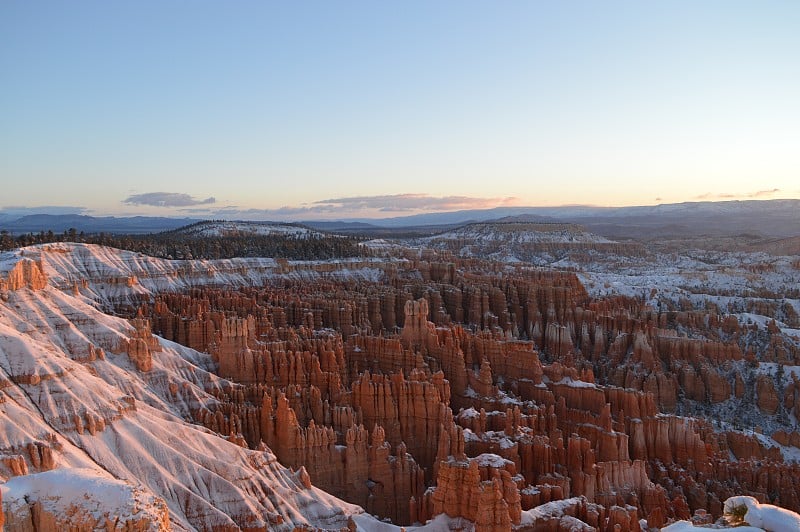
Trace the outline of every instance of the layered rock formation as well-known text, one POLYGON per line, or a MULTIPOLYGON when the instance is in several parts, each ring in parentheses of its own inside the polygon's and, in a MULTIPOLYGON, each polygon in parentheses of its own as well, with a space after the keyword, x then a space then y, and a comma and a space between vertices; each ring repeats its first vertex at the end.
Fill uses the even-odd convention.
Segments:
POLYGON ((47 285, 47 276, 44 274, 41 262, 25 258, 22 258, 16 262, 12 268, 3 274, 0 278, 0 291, 15 291, 25 287, 35 290, 40 290, 47 285))
MULTIPOLYGON (((248 385, 243 398, 222 409, 230 414, 204 416, 204 424, 225 433, 233 427, 252 445, 263 440, 290 466, 305 465, 313 482, 403 524, 445 513, 452 517, 486 516, 497 529, 521 523, 518 513, 552 501, 579 495, 602 508, 634 506, 636 511, 611 518, 629 523, 645 517, 654 527, 699 508, 717 509, 723 494, 709 493, 702 483, 711 475, 712 455, 731 451, 744 459, 764 458, 769 454, 744 450, 749 445, 759 448, 754 439, 738 434, 723 439, 705 424, 659 414, 659 407, 675 408, 679 385, 702 401, 719 402, 733 395, 736 388, 706 364, 743 357, 737 346, 679 338, 668 329, 670 322, 692 323, 692 314, 635 317, 639 303, 621 298, 604 307, 589 301, 578 282, 568 276, 540 273, 534 285, 512 277, 503 288, 493 288, 493 276, 473 274, 458 293, 449 285, 406 288, 415 299, 375 286, 343 285, 350 303, 375 293, 362 319, 356 305, 341 306, 349 315, 314 317, 318 298, 308 296, 309 287, 251 292, 246 298, 203 290, 200 304, 170 296, 157 300, 151 317, 155 323, 174 323, 190 309, 205 309, 188 323, 220 323, 213 301, 225 301, 228 322, 239 319, 238 333, 204 336, 225 374, 248 385), (377 445, 399 446, 413 457, 404 474, 378 478, 376 458, 367 428, 380 429, 377 445), (295 412, 256 435, 233 412, 246 408, 275 419, 275 399, 295 412), (465 480, 471 459, 490 453, 513 465, 513 472, 487 474, 481 481, 465 480), (324 344, 310 341, 315 326, 355 327, 363 332, 347 337, 327 336, 324 344), (397 321, 404 325, 398 337, 373 337, 373 325, 397 321), (365 465, 341 472, 342 454, 329 451, 336 446, 354 450, 347 463, 358 464, 361 456, 369 456, 365 465), (278 425, 298 434, 289 447, 275 439, 278 425), (618 363, 631 357, 638 362, 611 371, 599 362, 609 356, 618 363), (597 386, 595 372, 609 376, 622 387, 597 386), (472 330, 453 324, 453 315, 465 317, 472 330), (469 505, 446 508, 445 500, 472 501, 469 505), (259 393, 271 396, 266 403, 246 399, 259 393), (270 386, 264 392, 250 391, 257 381, 270 386), (527 329, 534 341, 515 339, 527 329), (610 339, 607 330, 630 330, 610 339), (579 362, 583 351, 596 363, 579 362), (403 303, 403 318, 398 320, 398 301, 403 303), (233 345, 219 338, 239 338, 233 345), (542 365, 542 357, 559 361, 542 365), (354 490, 346 484, 371 486, 354 490), (665 364, 680 370, 671 375, 665 364), (449 407, 463 409, 455 417, 449 407)), ((336 288, 323 284, 315 294, 336 288)))
POLYGON ((264 448, 247 451, 240 441, 231 441, 184 420, 192 413, 219 403, 207 390, 228 384, 205 370, 215 365, 210 356, 173 344, 165 344, 151 334, 147 319, 126 320, 104 314, 73 295, 27 281, 3 286, 0 311, 0 500, 5 531, 87 530, 168 530, 181 529, 273 531, 310 527, 347 528, 350 516, 362 511, 311 486, 302 469, 294 473, 279 464, 274 454, 264 448))
MULTIPOLYGON (((783 462, 779 448, 769 448, 754 433, 685 416, 688 408, 740 407, 750 401, 769 416, 800 409, 796 381, 758 368, 761 359, 795 361, 791 342, 783 342, 780 330, 751 330, 715 311, 655 309, 632 297, 591 298, 576 274, 434 255, 426 252, 375 262, 293 264, 277 261, 173 264, 129 257, 80 279, 80 266, 64 266, 68 254, 39 256, 37 268, 66 291, 50 296, 72 309, 51 323, 47 331, 68 354, 66 366, 43 364, 31 350, 20 349, 7 371, 6 386, 50 386, 77 371, 87 371, 125 391, 55 406, 45 402, 46 423, 66 433, 48 440, 44 429, 3 445, 4 479, 74 464, 57 447, 69 441, 117 475, 148 470, 141 462, 106 462, 108 452, 95 441, 105 434, 132 434, 146 424, 156 439, 169 438, 169 430, 149 428, 161 409, 209 429, 192 435, 245 469, 193 482, 214 492, 237 475, 249 478, 280 470, 273 458, 296 471, 289 482, 292 501, 301 500, 312 484, 401 526, 441 516, 472 521, 477 530, 542 529, 640 530, 640 518, 655 528, 703 509, 713 519, 722 514, 721 500, 741 493, 793 508, 800 506, 798 465, 783 462), (91 318, 74 318, 102 284, 115 294, 97 300, 129 315, 130 322, 89 328, 88 322, 108 320, 92 308, 91 318), (768 356, 752 340, 757 335, 770 335, 768 356), (160 284, 173 276, 186 276, 176 285, 160 284)), ((249 487, 243 503, 229 505, 220 512, 208 507, 201 493, 186 486, 187 496, 165 493, 156 480, 145 487, 170 505, 170 519, 261 528, 303 525, 303 511, 269 504, 263 485, 249 487)), ((38 304, 30 272, 5 297, 29 309, 38 304)), ((208 463, 197 447, 172 443, 171 449, 213 471, 228 468, 208 463)), ((792 444, 789 431, 775 438, 792 444)))

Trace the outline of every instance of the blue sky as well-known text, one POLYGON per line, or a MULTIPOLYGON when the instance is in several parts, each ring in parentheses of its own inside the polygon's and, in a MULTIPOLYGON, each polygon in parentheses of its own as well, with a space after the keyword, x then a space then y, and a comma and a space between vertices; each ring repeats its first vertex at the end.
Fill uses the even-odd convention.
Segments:
POLYGON ((377 216, 502 205, 632 205, 701 200, 800 197, 800 2, 635 2, 209 2, 205 1, 79 2, 4 1, 0 5, 0 208, 35 211, 45 206, 94 214, 143 214, 295 219, 377 216))

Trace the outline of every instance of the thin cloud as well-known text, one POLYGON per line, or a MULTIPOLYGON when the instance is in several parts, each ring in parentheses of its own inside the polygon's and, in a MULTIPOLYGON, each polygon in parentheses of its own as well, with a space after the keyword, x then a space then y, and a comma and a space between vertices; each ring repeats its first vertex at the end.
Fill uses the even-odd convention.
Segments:
POLYGON ((231 206, 207 211, 210 216, 220 218, 258 219, 263 220, 344 217, 371 217, 389 214, 398 214, 423 211, 436 212, 470 209, 480 209, 515 204, 518 199, 513 197, 497 198, 486 198, 462 196, 449 196, 439 197, 422 194, 399 194, 395 195, 363 196, 326 199, 294 206, 287 206, 271 209, 241 209, 231 206))
POLYGON ((782 191, 780 190, 782 189, 775 188, 774 189, 768 190, 764 190, 756 192, 750 195, 750 197, 767 197, 772 196, 782 191))
POLYGON ((245 219, 265 219, 271 217, 287 217, 301 215, 327 214, 338 212, 341 210, 326 206, 299 206, 297 207, 287 206, 273 209, 257 209, 253 208, 247 209, 241 209, 233 207, 228 207, 209 211, 210 214, 216 217, 227 218, 239 217, 245 219))
POLYGON ((747 198, 751 199, 771 197, 781 192, 781 189, 775 188, 773 189, 756 191, 754 192, 740 194, 724 193, 706 193, 695 197, 694 199, 701 200, 720 200, 742 198, 747 198))
POLYGON ((217 201, 213 196, 205 199, 196 199, 188 194, 182 193, 153 192, 147 193, 131 195, 122 202, 131 205, 144 205, 158 207, 187 207, 197 205, 204 205, 213 204, 217 201))
POLYGON ((211 210, 213 209, 198 207, 192 208, 181 208, 177 209, 178 212, 190 214, 208 214, 215 211, 211 210))
POLYGON ((236 205, 215 206, 211 207, 192 207, 178 208, 177 211, 182 213, 193 214, 215 215, 219 213, 223 213, 234 212, 232 213, 242 212, 242 209, 236 205))
POLYGON ((731 199, 739 197, 742 197, 742 195, 738 195, 726 193, 704 193, 706 194, 699 195, 694 198, 698 200, 731 199))
POLYGON ((396 194, 392 195, 362 196, 337 198, 316 201, 313 205, 350 210, 377 210, 381 212, 404 212, 420 210, 436 210, 445 211, 465 209, 480 209, 512 204, 518 199, 513 197, 497 198, 486 198, 463 196, 444 196, 440 197, 423 194, 396 194))

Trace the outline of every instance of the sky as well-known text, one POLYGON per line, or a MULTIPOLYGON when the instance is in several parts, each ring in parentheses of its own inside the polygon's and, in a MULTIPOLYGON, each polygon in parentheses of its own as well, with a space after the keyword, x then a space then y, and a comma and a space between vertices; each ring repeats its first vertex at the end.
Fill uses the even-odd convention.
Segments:
POLYGON ((641 205, 707 200, 800 198, 800 1, 782 1, 470 1, 204 1, 53 1, 0 1, 0 215, 34 212, 293 220, 375 217, 500 206, 641 205))

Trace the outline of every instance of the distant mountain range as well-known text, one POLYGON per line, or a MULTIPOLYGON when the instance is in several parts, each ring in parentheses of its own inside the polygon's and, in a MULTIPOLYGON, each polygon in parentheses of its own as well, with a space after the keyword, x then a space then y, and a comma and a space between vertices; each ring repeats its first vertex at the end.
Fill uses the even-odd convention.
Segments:
POLYGON ((800 200, 786 199, 784 200, 756 200, 709 202, 689 202, 648 206, 612 207, 602 207, 581 205, 549 207, 499 207, 491 209, 467 210, 437 213, 428 213, 376 220, 364 219, 352 220, 388 227, 397 227, 478 222, 525 215, 535 216, 539 221, 570 221, 603 220, 641 218, 672 218, 681 219, 686 216, 701 216, 774 215, 780 217, 792 215, 800 224, 800 200))
MULTIPOLYGON (((691 202, 650 206, 615 207, 573 206, 549 207, 502 207, 490 209, 432 213, 381 219, 348 219, 340 221, 305 221, 301 223, 318 230, 353 233, 382 233, 400 232, 413 228, 430 228, 434 226, 454 226, 475 222, 499 221, 556 222, 579 223, 592 232, 611 238, 656 238, 749 234, 767 237, 782 238, 800 235, 800 200, 782 200, 706 202, 691 202)), ((94 217, 82 215, 51 215, 37 214, 9 220, 0 217, 0 229, 14 234, 45 231, 63 232, 73 228, 79 232, 93 233, 102 232, 123 234, 150 233, 172 230, 202 220, 185 218, 147 217, 94 217)))
POLYGON ((413 226, 452 225, 476 222, 495 221, 562 222, 579 223, 592 232, 611 238, 649 238, 684 237, 696 235, 710 235, 715 236, 745 234, 779 238, 800 235, 800 199, 710 202, 690 202, 649 206, 612 207, 576 206, 544 207, 502 207, 492 209, 423 214, 377 220, 357 220, 387 227, 398 228, 413 226))
POLYGON ((200 221, 199 219, 137 216, 133 217, 95 217, 84 215, 69 214, 63 215, 35 214, 25 216, 7 221, 0 217, 0 230, 4 230, 13 234, 32 233, 37 233, 41 231, 52 231, 58 234, 74 228, 77 232, 94 233, 102 232, 120 234, 141 234, 161 232, 178 228, 200 221))

